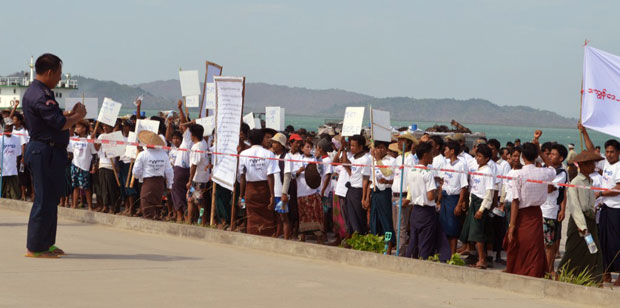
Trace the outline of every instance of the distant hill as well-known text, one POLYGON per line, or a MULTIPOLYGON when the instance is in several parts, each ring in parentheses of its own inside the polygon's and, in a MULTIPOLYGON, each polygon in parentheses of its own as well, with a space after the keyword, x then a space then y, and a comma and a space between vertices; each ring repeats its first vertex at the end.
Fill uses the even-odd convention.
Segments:
MULTIPOLYGON (((346 106, 372 106, 377 109, 390 111, 392 119, 435 122, 448 122, 453 119, 462 123, 549 127, 574 127, 576 119, 563 117, 553 112, 522 106, 499 106, 487 100, 481 99, 458 100, 454 99, 423 99, 400 97, 377 98, 370 96, 337 89, 318 90, 261 83, 247 83, 245 112, 264 112, 264 106, 283 106, 288 114, 322 116, 329 118, 340 118, 346 106)), ((180 85, 178 80, 157 81, 133 85, 120 84, 112 81, 102 81, 76 75, 80 91, 73 94, 80 97, 83 91, 87 97, 108 97, 123 103, 125 108, 133 108, 132 102, 141 94, 145 96, 143 109, 157 109, 166 110, 173 109, 177 100, 181 97, 180 85)))

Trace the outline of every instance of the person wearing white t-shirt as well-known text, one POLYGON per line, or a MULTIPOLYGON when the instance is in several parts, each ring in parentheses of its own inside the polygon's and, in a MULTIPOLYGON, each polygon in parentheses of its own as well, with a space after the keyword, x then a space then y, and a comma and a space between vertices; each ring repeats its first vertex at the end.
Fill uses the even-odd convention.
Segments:
POLYGON ((349 138, 350 148, 350 155, 343 155, 343 165, 349 176, 348 187, 346 199, 346 216, 347 230, 350 235, 356 232, 362 235, 366 234, 368 230, 367 225, 366 211, 368 210, 371 201, 367 199, 369 186, 369 181, 371 174, 371 161, 370 157, 364 150, 366 140, 364 136, 360 135, 354 135, 349 138))
MULTIPOLYGON (((189 151, 193 145, 190 132, 188 128, 186 115, 184 114, 183 107, 183 103, 180 99, 177 104, 179 115, 179 129, 182 134, 182 140, 180 144, 177 148, 177 152, 175 161, 173 165, 174 177, 174 183, 171 191, 172 201, 176 214, 176 218, 177 222, 182 221, 187 204, 187 188, 186 184, 191 181, 190 176, 190 170, 189 151)), ((174 129, 171 119, 173 118, 167 118, 166 142, 172 142, 174 129)))
POLYGON ((431 171, 426 169, 432 162, 433 157, 431 144, 426 142, 420 142, 416 147, 416 153, 419 160, 418 164, 408 167, 407 184, 407 197, 402 203, 413 206, 412 212, 410 218, 410 239, 405 256, 413 258, 420 258, 424 260, 436 253, 437 249, 437 227, 438 229, 436 206, 435 200, 437 196, 437 187, 434 175, 431 171))
POLYGON ((554 272, 554 263, 556 254, 559 248, 559 244, 561 239, 561 224, 564 218, 566 205, 565 200, 565 188, 556 184, 566 184, 568 181, 568 174, 563 168, 563 161, 568 152, 566 148, 560 144, 553 144, 547 156, 556 172, 556 176, 553 180, 554 185, 548 185, 548 193, 546 201, 541 205, 541 209, 543 216, 543 229, 545 244, 545 251, 547 260, 547 264, 549 268, 547 272, 551 273, 554 272))
POLYGON ((462 225, 459 217, 463 214, 462 210, 465 206, 468 183, 468 178, 465 163, 457 158, 458 153, 461 151, 459 143, 453 140, 449 140, 444 149, 444 155, 446 162, 442 168, 447 169, 454 170, 454 172, 439 172, 442 181, 440 203, 441 204, 440 211, 439 220, 443 230, 447 237, 450 245, 451 254, 455 254, 458 239, 460 236, 462 225))
MULTIPOLYGON (((400 256, 405 256, 407 243, 409 242, 408 227, 412 206, 410 205, 405 206, 405 203, 401 208, 401 199, 407 197, 407 185, 406 185, 408 166, 415 166, 418 162, 415 153, 415 147, 419 142, 413 135, 407 132, 397 136, 398 145, 399 151, 403 152, 394 161, 394 177, 392 187, 393 198, 392 199, 392 217, 394 225, 393 228, 401 235, 398 240, 399 246, 397 250, 400 256), (399 211, 400 213, 400 222, 399 219, 399 211)), ((397 234, 393 236, 399 236, 397 234)))
POLYGON ((297 198, 297 185, 296 172, 300 167, 300 162, 302 155, 300 151, 303 144, 303 140, 299 134, 294 133, 289 136, 289 143, 290 151, 285 155, 284 177, 282 189, 282 203, 287 205, 289 220, 291 227, 291 238, 297 238, 299 227, 299 218, 297 198))
POLYGON ((282 192, 286 161, 283 160, 287 157, 286 143, 287 137, 281 133, 277 133, 272 137, 271 150, 274 153, 275 157, 279 159, 278 164, 280 171, 274 174, 274 204, 275 202, 274 210, 276 213, 276 231, 275 238, 282 236, 287 240, 290 239, 291 233, 291 228, 288 215, 289 210, 288 208, 288 204, 282 201, 282 192))
MULTIPOLYGON (((324 233, 324 219, 322 203, 319 195, 320 179, 318 187, 314 188, 309 185, 309 173, 305 171, 312 165, 312 163, 317 161, 312 152, 314 146, 311 139, 305 139, 302 148, 302 155, 299 169, 294 170, 297 181, 297 199, 299 214, 299 231, 301 234, 301 241, 305 241, 305 234, 313 233, 317 235, 319 243, 323 243, 325 238, 324 233)), ((317 167, 316 164, 312 167, 317 167)), ((320 177, 320 173, 317 175, 320 177)))
MULTIPOLYGON (((97 178, 99 185, 99 192, 103 207, 102 212, 115 214, 117 211, 118 201, 120 197, 120 189, 119 187, 116 169, 116 158, 108 158, 101 144, 96 142, 94 146, 98 153, 99 160, 97 178)), ((114 127, 103 123, 99 123, 103 126, 104 133, 99 135, 98 140, 109 139, 108 134, 112 133, 114 127)))
POLYGON ((276 232, 274 209, 275 205, 274 186, 274 174, 279 172, 279 168, 274 154, 262 146, 264 132, 260 129, 254 129, 249 132, 248 136, 251 144, 251 147, 241 152, 239 162, 240 184, 240 195, 246 206, 247 220, 247 233, 256 235, 273 236, 276 232))
MULTIPOLYGON (((97 152, 93 144, 85 140, 73 141, 75 140, 70 140, 67 151, 72 153, 73 156, 71 170, 71 180, 73 189, 72 204, 72 208, 77 208, 77 202, 80 189, 84 190, 89 210, 94 210, 92 203, 91 176, 90 172, 92 159, 97 152)), ((79 138, 87 138, 90 125, 87 120, 82 120, 76 124, 75 132, 79 138)))
POLYGON ((22 154, 21 140, 12 134, 13 126, 11 125, 5 125, 4 131, 5 135, 2 136, 3 154, 3 161, 1 170, 2 176, 2 197, 5 198, 19 200, 21 196, 18 174, 18 163, 22 154))
MULTIPOLYGON (((595 198, 602 198, 602 205, 599 217, 599 234, 600 244, 603 255, 603 262, 606 272, 603 280, 607 282, 611 282, 611 272, 620 272, 620 259, 618 255, 620 251, 620 192, 616 192, 620 189, 620 163, 619 159, 620 149, 620 142, 614 139, 609 139, 604 145, 606 157, 602 175, 602 188, 614 189, 616 191, 603 191, 595 192, 595 198)), ((581 123, 577 126, 583 135, 587 149, 591 151, 595 151, 595 147, 591 141, 586 129, 581 123)), ((614 286, 620 286, 620 277, 614 282, 614 286)))
MULTIPOLYGON (((319 196, 321 197, 322 205, 322 209, 325 214, 325 220, 331 217, 333 222, 333 205, 334 199, 332 185, 332 175, 334 172, 334 168, 332 164, 333 160, 328 153, 332 152, 332 143, 330 139, 323 138, 318 142, 315 151, 315 155, 321 163, 318 167, 320 171, 322 181, 319 190, 319 196)), ((336 241, 332 244, 339 244, 341 240, 335 231, 336 237, 336 241)))
POLYGON ((371 191, 370 224, 370 233, 382 236, 388 232, 393 235, 388 243, 387 253, 391 254, 392 249, 396 242, 396 236, 393 225, 392 208, 392 192, 391 187, 393 183, 394 175, 392 168, 395 159, 387 154, 388 142, 375 141, 373 157, 375 164, 373 175, 371 179, 373 188, 371 191))
POLYGON ((203 209, 206 208, 206 201, 208 196, 207 183, 210 177, 210 173, 208 167, 210 161, 208 153, 208 146, 203 137, 204 129, 201 125, 195 124, 191 124, 188 129, 191 135, 191 139, 193 143, 189 156, 190 162, 190 175, 186 187, 190 192, 192 187, 194 192, 188 195, 188 212, 186 218, 186 223, 189 224, 195 223, 196 219, 200 219, 203 226, 206 226, 207 220, 203 209), (201 214, 196 213, 199 209, 201 214))
POLYGON ((515 147, 510 150, 509 158, 508 160, 512 169, 505 175, 511 179, 505 179, 503 185, 505 188, 505 198, 503 211, 505 212, 505 220, 506 218, 505 227, 507 231, 510 220, 510 213, 512 201, 514 197, 513 189, 512 180, 516 175, 518 170, 522 168, 520 157, 521 159, 521 151, 520 147, 515 147))
POLYGON ((349 174, 341 163, 343 159, 343 156, 347 156, 346 147, 347 143, 342 136, 339 142, 340 146, 332 161, 337 164, 334 169, 334 176, 336 180, 336 183, 334 187, 334 194, 333 217, 335 235, 342 240, 348 237, 348 233, 346 223, 346 215, 345 211, 346 203, 346 196, 348 189, 346 185, 349 180, 349 174))
POLYGON ((471 175, 469 183, 471 193, 469 209, 462 230, 460 240, 463 242, 475 242, 478 253, 478 261, 474 267, 485 269, 487 267, 486 258, 487 251, 485 246, 487 241, 486 221, 488 217, 487 213, 491 208, 496 191, 497 185, 495 181, 495 173, 488 164, 492 156, 492 150, 485 144, 478 144, 476 151, 476 160, 479 167, 475 172, 485 175, 471 175))
MULTIPOLYGON (((24 118, 22 114, 16 111, 13 115, 13 134, 20 140, 21 146, 21 150, 22 154, 25 153, 26 146, 30 139, 28 131, 24 126, 24 118)), ((26 200, 27 190, 30 188, 31 198, 34 198, 33 190, 30 175, 29 168, 22 167, 24 163, 23 154, 18 162, 18 171, 19 183, 21 190, 21 200, 26 200)), ((61 204, 63 203, 61 200, 61 204)))
MULTIPOLYGON (((171 189, 173 184, 173 170, 169 163, 166 151, 160 148, 156 148, 146 147, 145 150, 140 152, 137 156, 132 170, 136 179, 140 180, 141 184, 140 193, 140 207, 143 217, 147 219, 156 220, 160 219, 160 211, 162 207, 162 198, 166 188, 171 189)), ((165 142, 156 134, 150 131, 144 130, 138 134, 138 140, 143 144, 159 146, 165 146, 165 142)))

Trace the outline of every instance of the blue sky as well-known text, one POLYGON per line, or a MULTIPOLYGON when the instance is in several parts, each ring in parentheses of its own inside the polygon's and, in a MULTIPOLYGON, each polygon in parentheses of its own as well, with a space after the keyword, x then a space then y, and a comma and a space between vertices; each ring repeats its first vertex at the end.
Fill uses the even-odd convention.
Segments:
POLYGON ((380 97, 403 96, 422 98, 484 98, 500 105, 522 105, 551 110, 567 116, 578 116, 584 38, 590 40, 590 45, 620 55, 620 43, 618 39, 620 1, 579 1, 545 0, 500 1, 484 0, 440 1, 171 1, 164 0, 37 1, 12 1, 2 5, 10 11, 3 13, 0 71, 2 75, 24 69, 30 56, 48 52, 57 53, 64 61, 65 72, 131 84, 157 80, 178 78, 178 68, 204 70, 204 61, 209 60, 224 65, 224 75, 246 76, 248 82, 262 82, 319 89, 338 88, 380 97))

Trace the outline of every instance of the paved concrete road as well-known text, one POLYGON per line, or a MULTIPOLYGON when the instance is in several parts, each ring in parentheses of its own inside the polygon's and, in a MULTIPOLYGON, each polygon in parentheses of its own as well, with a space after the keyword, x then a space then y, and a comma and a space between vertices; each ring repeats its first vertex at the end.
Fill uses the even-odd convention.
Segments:
POLYGON ((64 221, 59 224, 58 245, 70 254, 60 259, 33 259, 24 257, 28 214, 0 209, 0 307, 210 307, 468 307, 571 307, 570 303, 542 299, 489 288, 471 286, 419 276, 395 273, 267 253, 236 247, 170 237, 119 230, 107 227, 64 221))

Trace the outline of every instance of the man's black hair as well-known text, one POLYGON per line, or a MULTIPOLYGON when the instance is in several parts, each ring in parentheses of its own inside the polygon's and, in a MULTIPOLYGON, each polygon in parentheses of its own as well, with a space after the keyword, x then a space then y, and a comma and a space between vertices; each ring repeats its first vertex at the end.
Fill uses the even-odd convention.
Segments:
POLYGON ((522 145, 522 156, 526 159, 531 162, 534 162, 539 155, 539 149, 537 145, 536 145, 532 143, 528 142, 522 145))
POLYGON ((432 150, 432 145, 428 142, 420 142, 416 147, 416 154, 419 160, 420 159, 427 153, 430 153, 432 150))
POLYGON ((511 156, 514 152, 516 152, 522 153, 522 147, 520 146, 515 146, 517 147, 513 147, 509 153, 510 153, 511 156))
POLYGON ((248 138, 250 142, 251 145, 261 145, 263 141, 264 137, 264 131, 261 129, 253 129, 249 131, 248 138))
POLYGON ((262 128, 262 129, 265 135, 266 134, 270 134, 272 136, 276 136, 274 135, 278 132, 276 130, 269 128, 262 128))
POLYGON ((435 142, 435 144, 439 146, 440 149, 443 149, 444 144, 444 140, 438 135, 433 135, 429 137, 435 142))
POLYGON ((24 117, 21 113, 16 111, 17 112, 14 112, 13 116, 17 118, 23 125, 24 123, 24 117))
POLYGON ((493 139, 488 140, 487 144, 494 147, 499 152, 501 145, 499 141, 497 139, 493 138, 493 139))
POLYGON ((509 142, 506 143, 506 147, 514 147, 514 143, 509 141, 509 142))
POLYGON ((288 125, 287 127, 286 125, 285 132, 288 134, 295 132, 294 126, 290 125, 288 125))
POLYGON ((241 124, 241 128, 240 129, 243 134, 247 137, 248 137, 250 129, 249 125, 245 122, 241 124))
POLYGON ((562 162, 564 161, 568 154, 568 150, 567 149, 564 145, 558 143, 554 143, 551 148, 552 150, 555 149, 559 154, 562 158, 562 162))
POLYGON ((183 138, 181 137, 183 137, 181 132, 179 130, 175 130, 174 132, 173 130, 172 137, 177 137, 182 140, 183 138))
POLYGON ((365 147, 366 141, 365 137, 362 135, 354 135, 349 138, 349 141, 356 141, 359 146, 363 148, 365 147))
POLYGON ((594 148, 600 151, 601 149, 601 147, 599 146, 597 146, 594 148))
POLYGON ((457 155, 460 153, 461 149, 460 143, 454 140, 450 140, 444 145, 448 148, 452 150, 454 150, 455 155, 457 155))
POLYGON ((609 139, 611 140, 606 141, 604 145, 605 147, 606 148, 610 146, 614 147, 616 151, 620 150, 620 142, 614 139, 609 139))
POLYGON ((542 144, 540 148, 542 152, 546 152, 547 150, 549 151, 551 150, 553 145, 554 145, 554 142, 546 142, 542 144))
POLYGON ((375 141, 374 145, 375 147, 375 148, 380 146, 384 146, 386 148, 390 147, 388 142, 380 141, 375 141))
POLYGON ((61 68, 62 64, 62 60, 57 56, 50 53, 46 53, 38 57, 35 63, 35 68, 36 74, 43 74, 50 70, 55 71, 61 68))
POLYGON ((492 152, 488 145, 486 144, 479 144, 477 147, 476 153, 482 154, 485 158, 489 158, 489 160, 492 156, 492 152))
POLYGON ((197 124, 193 124, 189 126, 189 129, 192 136, 197 138, 199 141, 203 139, 204 131, 204 130, 203 126, 197 124))

